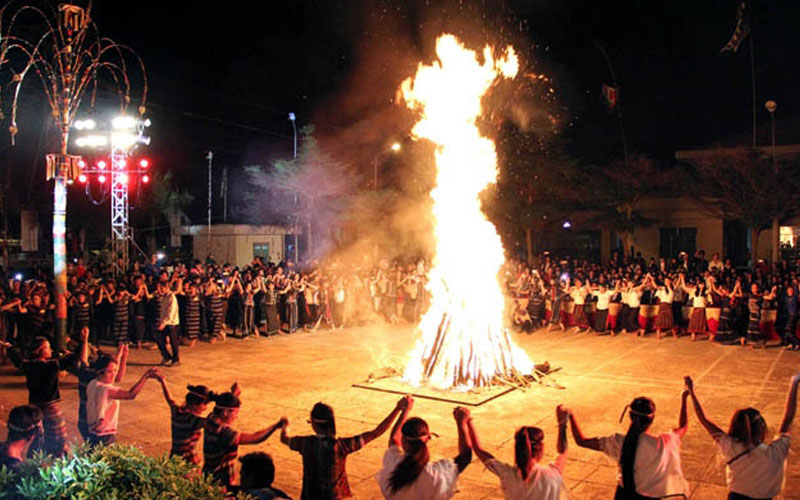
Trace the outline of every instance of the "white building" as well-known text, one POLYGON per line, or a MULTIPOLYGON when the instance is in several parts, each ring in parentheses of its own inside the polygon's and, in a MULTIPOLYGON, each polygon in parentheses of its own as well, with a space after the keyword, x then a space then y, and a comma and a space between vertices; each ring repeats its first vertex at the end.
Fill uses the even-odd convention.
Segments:
POLYGON ((211 224, 210 251, 209 250, 209 227, 205 225, 197 225, 181 226, 181 235, 193 237, 192 247, 194 258, 204 261, 210 252, 217 263, 229 263, 236 266, 244 266, 250 263, 255 257, 262 257, 267 261, 277 263, 283 260, 287 243, 293 245, 293 234, 290 229, 279 226, 265 225, 221 224, 211 224))

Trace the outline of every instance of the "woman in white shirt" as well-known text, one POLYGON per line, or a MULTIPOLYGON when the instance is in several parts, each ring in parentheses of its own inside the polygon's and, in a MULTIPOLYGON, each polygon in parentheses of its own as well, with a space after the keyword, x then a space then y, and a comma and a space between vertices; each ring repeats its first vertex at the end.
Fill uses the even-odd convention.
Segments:
POLYGON ((594 329, 597 334, 605 334, 608 330, 608 318, 610 302, 619 292, 619 283, 618 281, 613 289, 608 289, 604 284, 600 284, 598 288, 592 289, 591 294, 597 298, 594 329))
POLYGON ((727 500, 740 500, 771 499, 779 494, 783 486, 786 461, 790 444, 789 430, 796 412, 800 372, 792 378, 782 422, 779 430, 780 436, 768 444, 764 444, 767 428, 766 422, 759 411, 753 408, 739 409, 734 413, 728 433, 724 432, 707 418, 696 396, 691 378, 686 376, 686 381, 698 419, 717 444, 726 461, 726 479, 729 492, 727 500))
POLYGON ((691 304, 692 308, 689 319, 689 324, 687 330, 691 335, 692 341, 696 340, 697 335, 702 335, 706 334, 706 316, 705 309, 708 302, 706 295, 707 295, 706 285, 704 281, 699 281, 693 286, 686 285, 681 274, 681 285, 683 289, 689 296, 691 300, 691 304))
POLYGON ((655 296, 658 300, 658 311, 654 327, 658 339, 661 339, 663 331, 671 332, 675 336, 673 329, 674 322, 672 301, 673 301, 674 292, 669 278, 665 278, 663 284, 656 288, 655 296))
POLYGON ((646 284, 646 280, 636 286, 630 283, 630 287, 626 298, 627 302, 628 310, 627 316, 625 324, 625 328, 628 333, 634 333, 638 336, 643 333, 643 329, 640 324, 639 319, 639 311, 641 303, 641 299, 643 294, 643 289, 646 284))
POLYGON ((672 495, 689 495, 689 486, 682 472, 680 455, 681 441, 687 430, 687 418, 686 403, 689 393, 687 389, 683 394, 678 427, 671 432, 655 436, 647 432, 655 418, 655 403, 648 398, 638 397, 629 405, 631 425, 625 435, 617 433, 603 438, 585 438, 578 425, 574 414, 570 413, 570 422, 573 435, 577 445, 583 447, 603 452, 619 464, 618 477, 618 485, 614 500, 643 500, 659 498, 672 495))
POLYGON ((423 419, 416 417, 407 419, 409 412, 413 405, 412 399, 397 419, 389 439, 389 447, 383 456, 383 466, 376 477, 384 498, 391 500, 448 500, 455 494, 458 476, 471 462, 472 456, 466 424, 470 412, 466 409, 458 406, 453 412, 458 427, 459 455, 453 459, 441 459, 431 464, 427 444, 431 436, 427 423, 423 419))
POLYGON ((515 465, 509 465, 498 460, 491 454, 482 448, 471 417, 467 422, 472 448, 478 457, 490 471, 499 477, 506 500, 559 500, 566 497, 566 489, 563 479, 567 445, 566 428, 569 412, 560 405, 556 409, 558 424, 558 456, 554 462, 546 466, 540 465, 543 456, 544 442, 544 432, 538 427, 522 427, 515 434, 515 465))
POLYGON ((154 369, 147 370, 130 389, 126 390, 113 385, 117 374, 117 362, 110 358, 104 358, 98 362, 96 367, 98 374, 87 386, 87 418, 89 430, 88 443, 94 446, 99 444, 109 445, 115 442, 119 415, 119 400, 131 400, 136 398, 143 388, 148 378, 154 378, 158 372, 154 369))

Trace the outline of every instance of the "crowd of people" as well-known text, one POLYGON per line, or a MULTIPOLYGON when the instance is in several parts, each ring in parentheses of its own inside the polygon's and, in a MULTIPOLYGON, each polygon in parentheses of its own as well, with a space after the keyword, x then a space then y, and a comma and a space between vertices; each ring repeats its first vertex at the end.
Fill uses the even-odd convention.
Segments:
MULTIPOLYGON (((84 266, 82 260, 70 266, 68 342, 57 346, 50 283, 43 273, 30 280, 11 278, 1 300, 3 349, 25 376, 29 403, 10 410, 7 439, 0 446, 0 465, 14 468, 36 449, 57 456, 67 453, 66 420, 62 412, 59 381, 67 370, 78 378, 78 429, 83 439, 94 447, 115 443, 122 401, 136 398, 150 379, 158 382, 170 410, 172 443, 170 452, 215 479, 230 491, 247 490, 261 499, 286 498, 286 494, 272 487, 276 466, 268 454, 259 451, 239 457, 239 446, 260 444, 280 430, 280 441, 303 457, 302 500, 351 497, 345 459, 392 428, 377 481, 385 499, 448 499, 455 493, 458 475, 472 462, 473 454, 498 478, 507 499, 556 499, 565 491, 564 475, 568 426, 577 445, 605 453, 619 464, 618 499, 644 499, 689 493, 680 462, 681 442, 688 426, 687 401, 692 401, 698 419, 726 457, 730 500, 769 499, 781 492, 789 443, 788 431, 795 413, 800 375, 793 377, 779 438, 767 444, 766 425, 759 411, 749 407, 736 412, 726 433, 706 418, 690 378, 686 379, 677 429, 657 437, 647 432, 655 416, 655 402, 639 397, 629 404, 630 431, 601 438, 586 438, 569 408, 557 407, 557 459, 544 466, 544 433, 540 428, 524 426, 514 434, 514 465, 504 464, 482 447, 476 424, 467 408, 454 408, 458 437, 458 456, 432 462, 426 446, 433 433, 424 419, 410 416, 414 398, 403 397, 378 426, 354 437, 337 437, 333 407, 319 402, 309 412, 313 436, 290 436, 288 419, 282 417, 263 429, 248 432, 237 430, 241 388, 236 384, 218 393, 203 385, 189 385, 183 398, 174 397, 162 368, 149 368, 129 388, 122 388, 130 349, 158 345, 164 368, 180 365, 180 347, 190 347, 201 338, 214 343, 232 335, 238 338, 364 324, 379 316, 389 322, 416 322, 427 306, 425 262, 346 266, 336 262, 299 272, 291 266, 276 266, 257 259, 244 269, 210 263, 162 265, 155 256, 149 264, 136 264, 128 275, 112 279, 100 265, 84 266), (99 343, 116 345, 116 355, 104 354, 99 343), (241 463, 241 478, 236 477, 236 459, 241 463)), ((711 340, 762 345, 776 337, 790 347, 797 346, 797 267, 786 265, 739 270, 715 256, 708 262, 702 252, 659 261, 616 255, 605 265, 542 254, 532 267, 513 261, 503 269, 513 316, 508 320, 529 333, 540 327, 591 330, 599 334, 625 331, 638 334, 707 336, 711 340)))
MULTIPOLYGON (((129 390, 120 387, 128 352, 123 344, 114 358, 100 354, 89 362, 89 330, 83 328, 77 367, 81 393, 78 427, 85 440, 95 447, 114 444, 122 400, 136 398, 149 378, 159 382, 170 411, 172 444, 169 452, 220 483, 230 493, 245 491, 262 500, 289 497, 272 485, 276 472, 274 460, 262 451, 241 456, 241 479, 237 479, 235 466, 240 446, 260 444, 280 429, 280 442, 302 456, 303 472, 301 500, 350 498, 346 459, 392 428, 377 480, 382 495, 389 500, 421 499, 446 500, 455 495, 459 475, 471 464, 474 454, 498 478, 506 499, 559 500, 566 494, 565 474, 568 424, 576 445, 604 453, 619 465, 616 500, 644 500, 675 496, 687 498, 690 490, 681 465, 681 444, 689 426, 687 402, 691 399, 697 417, 725 458, 730 500, 770 499, 781 493, 790 443, 789 431, 796 412, 800 372, 792 378, 778 438, 767 443, 767 424, 758 409, 746 408, 735 411, 727 433, 707 418, 690 377, 686 377, 676 429, 656 436, 648 432, 656 416, 656 404, 648 397, 638 397, 625 407, 631 421, 627 433, 588 438, 583 432, 574 413, 560 404, 555 410, 558 427, 556 460, 544 465, 544 432, 540 427, 523 426, 514 433, 514 464, 501 462, 482 446, 477 428, 468 408, 456 407, 453 412, 457 427, 458 455, 432 461, 427 447, 433 433, 423 418, 409 416, 415 400, 410 396, 403 397, 375 428, 354 436, 337 437, 334 409, 320 401, 309 411, 313 435, 290 436, 286 417, 262 429, 246 433, 235 426, 241 407, 241 388, 235 383, 228 391, 217 394, 204 385, 189 385, 183 401, 174 398, 163 373, 154 367, 146 371, 129 390), (202 437, 202 455, 196 450, 202 437)), ((0 444, 0 465, 14 469, 33 451, 40 449, 56 456, 66 453, 65 426, 59 405, 58 371, 65 366, 65 358, 53 357, 48 340, 38 337, 30 358, 22 362, 29 392, 29 404, 13 408, 8 416, 6 440, 0 444)))
POLYGON ((715 253, 709 261, 701 250, 691 256, 684 252, 672 259, 643 259, 640 254, 630 257, 617 253, 604 265, 577 259, 561 259, 548 253, 538 256, 533 266, 518 262, 509 263, 505 272, 507 287, 514 302, 512 321, 517 329, 530 333, 541 327, 552 329, 575 329, 613 335, 623 332, 644 336, 652 332, 656 337, 689 335, 692 340, 703 338, 724 343, 762 347, 770 343, 781 344, 792 350, 800 350, 798 322, 798 290, 800 279, 797 263, 790 264, 784 261, 773 267, 760 260, 754 268, 739 269, 715 253))

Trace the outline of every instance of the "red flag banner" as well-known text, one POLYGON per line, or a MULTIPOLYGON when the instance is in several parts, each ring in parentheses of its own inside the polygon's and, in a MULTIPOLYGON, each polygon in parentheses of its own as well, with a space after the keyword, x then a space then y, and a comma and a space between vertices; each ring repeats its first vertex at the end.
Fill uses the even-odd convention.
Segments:
POLYGON ((749 14, 745 0, 741 0, 737 10, 737 21, 734 32, 730 39, 720 52, 732 51, 737 52, 740 45, 750 32, 750 23, 749 14))
POLYGON ((618 103, 619 90, 617 87, 604 84, 602 86, 602 94, 610 111, 615 109, 618 103))

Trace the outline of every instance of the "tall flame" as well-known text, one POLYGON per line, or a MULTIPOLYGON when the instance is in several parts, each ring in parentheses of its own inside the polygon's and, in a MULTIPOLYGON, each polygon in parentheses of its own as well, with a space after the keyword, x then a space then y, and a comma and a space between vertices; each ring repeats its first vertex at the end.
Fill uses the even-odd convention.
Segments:
POLYGON ((401 91, 408 107, 421 115, 412 132, 415 137, 428 139, 435 143, 436 185, 432 191, 436 252, 427 287, 433 302, 418 326, 421 335, 403 376, 410 384, 418 385, 424 381, 438 388, 469 387, 490 385, 497 376, 532 373, 533 364, 525 352, 513 344, 504 325, 504 296, 497 276, 505 260, 502 244, 495 228, 482 212, 479 194, 497 179, 497 159, 494 141, 480 135, 476 122, 482 113, 481 99, 499 77, 513 78, 518 70, 517 58, 511 46, 502 58, 495 59, 489 46, 484 47, 482 64, 476 53, 464 47, 455 36, 447 34, 437 38, 436 51, 438 60, 427 66, 420 62, 416 75, 402 82, 401 91))

